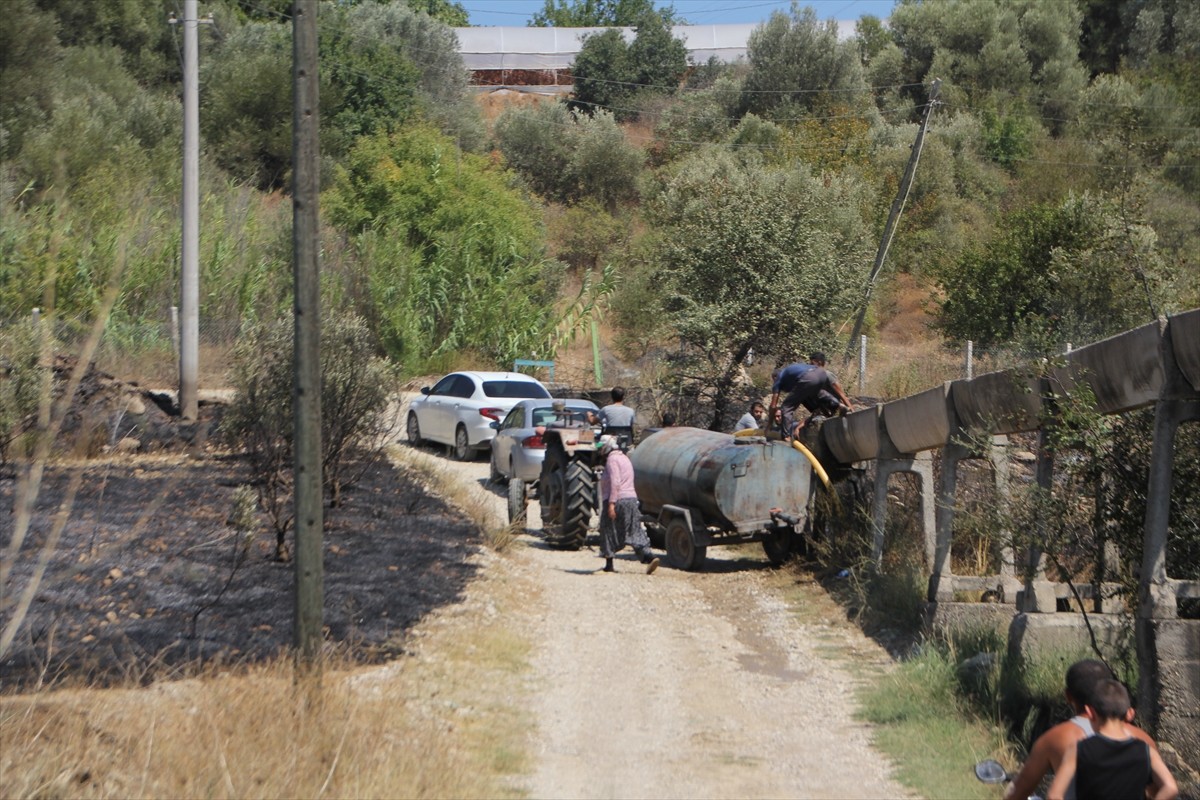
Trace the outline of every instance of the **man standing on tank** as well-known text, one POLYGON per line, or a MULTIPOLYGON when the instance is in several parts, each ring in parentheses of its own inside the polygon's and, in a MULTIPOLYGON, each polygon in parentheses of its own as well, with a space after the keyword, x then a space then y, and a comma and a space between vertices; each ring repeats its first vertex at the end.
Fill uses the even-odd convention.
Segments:
POLYGON ((616 437, 607 434, 601 437, 601 455, 606 465, 600 477, 601 512, 600 517, 600 555, 605 558, 604 572, 615 572, 613 556, 628 544, 647 567, 647 574, 653 573, 659 565, 659 560, 653 556, 648 536, 641 521, 641 515, 635 489, 633 468, 629 458, 620 448, 616 437))

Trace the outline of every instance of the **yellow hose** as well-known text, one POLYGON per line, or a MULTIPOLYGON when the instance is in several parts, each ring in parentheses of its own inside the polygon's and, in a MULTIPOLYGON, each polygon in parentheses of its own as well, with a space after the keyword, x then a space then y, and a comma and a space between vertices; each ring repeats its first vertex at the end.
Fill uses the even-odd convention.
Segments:
MULTIPOLYGON (((799 441, 793 439, 792 446, 804 454, 807 458, 818 476, 822 481, 826 488, 832 491, 831 481, 823 467, 810 450, 799 441)), ((764 431, 760 428, 754 429, 747 429, 735 432, 733 436, 737 437, 762 436, 764 431)))
POLYGON ((832 492, 832 488, 830 480, 826 472, 813 453, 798 440, 793 440, 792 446, 806 456, 812 466, 814 471, 822 481, 828 491, 832 492))

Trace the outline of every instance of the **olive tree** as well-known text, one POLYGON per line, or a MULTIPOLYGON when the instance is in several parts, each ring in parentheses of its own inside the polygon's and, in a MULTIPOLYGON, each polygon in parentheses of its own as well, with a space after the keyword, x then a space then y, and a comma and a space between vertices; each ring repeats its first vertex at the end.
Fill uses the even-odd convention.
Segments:
MULTIPOLYGON (((292 408, 293 374, 293 324, 289 318, 250 329, 235 348, 231 378, 236 394, 221 425, 225 435, 242 448, 250 460, 260 504, 270 519, 276 535, 276 558, 287 557, 286 535, 292 524, 291 505, 294 434, 292 408)), ((379 456, 395 421, 387 406, 396 384, 394 367, 374 353, 374 338, 365 321, 352 315, 332 314, 324 320, 321 343, 321 433, 323 485, 332 505, 340 504, 343 490, 356 482, 364 470, 379 456)))
MULTIPOLYGON (((530 25, 540 27, 593 27, 634 26, 645 13, 655 13, 654 0, 545 0, 542 9, 533 15, 530 25)), ((674 20, 674 10, 669 6, 661 11, 674 20)))
POLYGON ((647 12, 637 19, 634 38, 628 44, 621 29, 611 28, 601 33, 586 36, 572 66, 574 86, 574 106, 588 114, 606 108, 620 120, 635 118, 637 102, 650 95, 669 95, 674 93, 687 68, 687 48, 683 41, 674 37, 671 31, 671 16, 669 10, 647 12))
POLYGON ((768 117, 773 109, 785 105, 810 110, 822 94, 836 93, 841 101, 849 100, 854 93, 865 88, 862 67, 856 43, 839 40, 835 21, 819 22, 811 8, 794 7, 791 15, 775 11, 768 20, 752 32, 747 43, 747 59, 751 67, 743 86, 742 111, 768 117))
POLYGON ((970 339, 988 345, 1036 337, 1054 344, 1100 338, 1154 318, 1169 289, 1169 270, 1160 257, 1153 228, 1123 217, 1116 203, 1103 197, 1086 194, 1052 204, 1039 204, 1018 210, 1003 218, 994 237, 965 251, 957 263, 941 270, 938 280, 944 292, 939 325, 947 335, 960 340, 970 339))
POLYGON ((663 296, 662 304, 674 333, 691 356, 682 366, 687 377, 695 380, 714 403, 713 428, 721 424, 738 383, 741 366, 750 353, 782 363, 812 349, 832 345, 835 326, 850 313, 870 261, 871 240, 858 209, 866 206, 862 184, 852 177, 815 177, 805 169, 771 169, 715 148, 688 158, 664 181, 660 193, 651 201, 650 215, 660 230, 654 257, 659 267, 655 282, 663 296))
POLYGON ((532 107, 511 107, 499 117, 496 124, 496 140, 508 164, 525 177, 533 189, 545 198, 571 203, 592 199, 614 211, 619 202, 635 198, 637 182, 644 160, 642 149, 629 142, 611 112, 600 110, 593 114, 574 114, 562 103, 540 103, 532 107))

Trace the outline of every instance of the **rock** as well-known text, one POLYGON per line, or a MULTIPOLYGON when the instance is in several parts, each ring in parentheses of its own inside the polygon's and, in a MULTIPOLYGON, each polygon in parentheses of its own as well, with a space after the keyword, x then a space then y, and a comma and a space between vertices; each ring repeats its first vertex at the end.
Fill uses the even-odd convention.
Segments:
POLYGON ((123 577, 123 573, 121 569, 113 567, 108 574, 111 579, 115 580, 119 580, 123 577))
POLYGON ((141 415, 146 413, 146 405, 137 395, 131 395, 126 399, 125 406, 125 410, 128 414, 135 415, 141 415))
POLYGON ((1036 461, 1036 455, 1029 451, 1020 450, 1012 452, 1011 456, 1013 460, 1023 463, 1032 463, 1036 461))
POLYGON ((974 683, 982 683, 998 662, 998 655, 990 652, 983 652, 961 662, 957 668, 960 676, 974 683))
POLYGON ((119 453, 131 453, 136 452, 141 449, 141 444, 140 440, 130 437, 126 437, 119 440, 113 449, 119 453))

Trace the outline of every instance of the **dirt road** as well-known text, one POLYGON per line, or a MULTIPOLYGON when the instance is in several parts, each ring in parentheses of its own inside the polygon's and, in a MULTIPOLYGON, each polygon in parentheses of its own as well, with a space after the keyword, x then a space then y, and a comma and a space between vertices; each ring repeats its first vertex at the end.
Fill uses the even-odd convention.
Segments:
MULTIPOLYGON (((689 574, 664 567, 649 576, 629 553, 618 559, 616 575, 598 572, 603 563, 593 549, 567 552, 546 549, 538 536, 539 508, 531 504, 529 528, 511 551, 510 566, 537 588, 515 623, 532 641, 532 672, 527 681, 537 731, 529 746, 535 766, 523 789, 533 798, 649 798, 902 797, 907 792, 889 778, 890 766, 869 744, 869 728, 854 719, 856 676, 864 665, 886 662, 884 651, 828 612, 795 613, 782 598, 780 573, 767 569, 761 548, 711 549, 706 571, 689 574)), ((501 521, 506 510, 501 487, 488 487, 486 461, 453 465, 453 479, 474 485, 501 521)), ((424 456, 448 464, 439 454, 424 456)))

